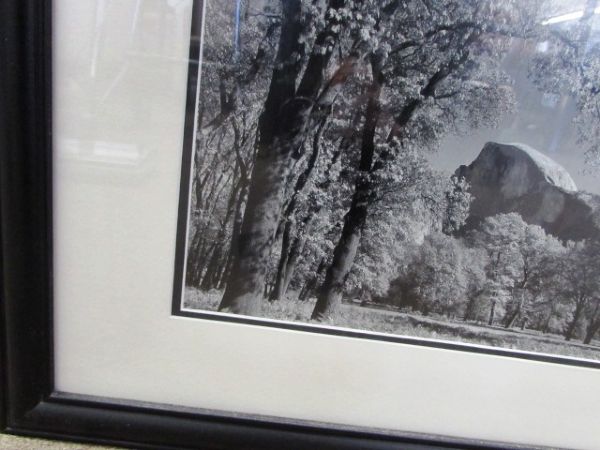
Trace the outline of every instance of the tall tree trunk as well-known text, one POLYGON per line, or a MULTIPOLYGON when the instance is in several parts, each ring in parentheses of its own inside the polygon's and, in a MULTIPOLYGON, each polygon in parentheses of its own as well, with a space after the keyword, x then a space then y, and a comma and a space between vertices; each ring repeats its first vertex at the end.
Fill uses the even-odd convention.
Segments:
POLYGON ((218 275, 223 252, 223 247, 218 242, 215 242, 214 250, 207 265, 207 269, 203 277, 200 287, 200 290, 207 291, 215 287, 215 279, 218 275))
POLYGON ((511 328, 519 317, 523 308, 524 298, 523 294, 517 305, 515 305, 512 311, 507 312, 505 317, 503 321, 504 328, 511 328))
POLYGON ((306 242, 306 238, 304 237, 297 236, 294 241, 291 248, 286 267, 285 271, 285 275, 283 281, 283 285, 282 289, 284 295, 287 291, 294 274, 298 261, 300 257, 303 252, 306 242))
MULTIPOLYGON (((282 251, 285 251, 285 257, 283 254, 280 259, 274 286, 269 299, 271 301, 281 300, 286 293, 294 273, 296 266, 305 246, 306 238, 298 234, 290 245, 289 240, 290 238, 288 230, 284 231, 283 239, 285 242, 282 246, 282 251)), ((304 227, 309 226, 310 220, 308 220, 304 227)))
MULTIPOLYGON (((186 263, 186 284, 197 287, 201 287, 206 276, 206 272, 212 270, 211 265, 213 258, 212 256, 217 249, 217 242, 225 238, 225 230, 223 225, 216 240, 210 237, 209 229, 213 223, 212 221, 207 221, 204 225, 197 224, 194 228, 188 253, 188 257, 186 263)), ((210 171, 206 171, 208 172, 201 181, 200 173, 196 174, 195 189, 195 206, 199 214, 209 217, 213 215, 215 205, 210 203, 210 198, 219 198, 219 193, 215 193, 221 181, 225 175, 223 171, 218 178, 210 177, 210 171), (209 189, 207 182, 213 179, 210 189, 209 189)), ((229 221, 229 210, 231 203, 231 199, 235 197, 238 188, 236 184, 231 190, 229 198, 225 223, 229 221)), ((220 187, 219 191, 229 184, 229 179, 220 187)), ((238 169, 237 166, 234 170, 232 177, 235 178, 238 169)))
POLYGON ((483 294, 484 290, 479 290, 472 293, 469 297, 462 320, 465 321, 470 320, 474 318, 476 304, 479 297, 483 294))
POLYGON ((586 332, 583 341, 584 344, 590 344, 595 335, 598 331, 600 328, 600 321, 597 322, 591 323, 590 323, 586 329, 586 332))
POLYGON ((569 324, 565 333, 565 340, 570 341, 573 337, 580 320, 581 314, 583 310, 583 301, 581 298, 577 303, 573 315, 573 317, 569 324))
MULTIPOLYGON (((295 227, 295 221, 294 216, 296 212, 298 197, 306 185, 310 178, 313 170, 319 157, 320 149, 320 140, 324 131, 331 108, 327 108, 323 115, 317 130, 313 138, 312 151, 305 168, 298 178, 294 187, 294 192, 284 214, 284 228, 282 238, 281 252, 276 276, 274 286, 269 298, 270 301, 275 301, 281 299, 285 293, 293 272, 298 255, 292 252, 298 250, 300 237, 296 237, 292 244, 292 237, 295 227), (290 259, 293 255, 295 260, 290 264, 290 259)), ((303 220, 305 227, 311 219, 312 214, 310 214, 303 220)))
POLYGON ((524 330, 527 325, 528 321, 527 317, 526 317, 522 319, 520 329, 523 330, 524 330))
POLYGON ((550 323, 552 318, 554 314, 554 310, 552 309, 551 309, 544 322, 543 326, 541 330, 543 334, 547 334, 549 331, 550 327, 550 323))
POLYGON ((493 325, 494 319, 495 314, 496 300, 492 300, 491 305, 490 312, 489 316, 488 323, 489 326, 493 325))
POLYGON ((341 301, 344 285, 352 267, 356 254, 368 212, 368 202, 364 201, 365 189, 355 193, 351 206, 344 219, 344 224, 341 237, 336 246, 331 264, 327 270, 325 279, 319 291, 316 304, 311 318, 320 321, 325 320, 334 314, 341 301))
POLYGON ((219 289, 223 289, 226 285, 227 280, 231 272, 233 263, 234 257, 238 252, 243 217, 244 213, 245 205, 247 201, 248 187, 248 180, 244 180, 235 209, 234 219, 231 236, 227 259, 219 284, 219 289))
POLYGON ((462 320, 465 321, 472 319, 474 306, 475 306, 475 298, 471 297, 468 301, 463 315, 462 320))
POLYGON ((319 290, 316 304, 311 317, 314 320, 320 321, 325 320, 333 315, 341 302, 344 285, 352 267, 359 246, 362 233, 368 214, 368 208, 372 195, 372 187, 367 177, 372 172, 375 153, 375 135, 381 111, 380 97, 383 83, 383 79, 374 56, 371 62, 373 73, 373 80, 369 88, 367 105, 361 139, 361 156, 359 164, 359 174, 355 184, 355 188, 350 208, 344 217, 344 223, 341 236, 334 250, 333 258, 327 270, 325 279, 319 290))
POLYGON ((331 40, 336 41, 339 22, 337 11, 330 10, 344 7, 344 0, 330 0, 325 16, 327 22, 325 28, 317 36, 313 53, 309 57, 303 76, 297 86, 297 80, 302 68, 302 60, 294 56, 303 54, 302 34, 305 26, 302 21, 301 8, 302 0, 282 0, 282 23, 278 49, 268 94, 258 127, 258 147, 251 178, 247 204, 242 224, 239 247, 233 258, 233 266, 218 310, 222 311, 255 316, 259 312, 264 294, 266 273, 274 237, 280 220, 286 185, 291 167, 303 141, 314 102, 323 84, 323 80, 334 46, 330 46, 323 54, 319 45, 331 40))
POLYGON ((202 279, 203 268, 202 263, 202 249, 204 242, 202 234, 198 228, 195 228, 191 241, 188 258, 186 262, 186 270, 185 281, 187 285, 195 287, 200 287, 202 279))
POLYGON ((233 256, 234 260, 231 272, 228 278, 227 285, 219 310, 241 314, 246 314, 250 315, 258 313, 262 297, 271 245, 278 224, 283 197, 285 179, 289 170, 289 162, 284 155, 271 155, 271 149, 265 149, 257 155, 252 176, 253 183, 250 188, 241 229, 237 251, 233 256))
MULTIPOLYGON (((214 250, 210 258, 206 257, 209 262, 206 264, 207 268, 201 283, 201 290, 209 290, 218 286, 220 276, 226 263, 226 258, 223 262, 224 248, 223 244, 226 240, 228 224, 234 215, 234 207, 244 183, 244 179, 240 179, 233 187, 230 193, 226 208, 226 213, 218 233, 213 244, 214 250)), ((237 167, 234 173, 237 173, 237 167)))
POLYGON ((252 315, 259 313, 264 288, 267 266, 273 237, 278 224, 286 181, 292 162, 292 153, 297 142, 297 134, 302 131, 302 115, 303 109, 298 101, 294 101, 295 83, 300 68, 298 63, 290 62, 293 53, 302 51, 298 41, 303 28, 299 18, 301 10, 301 0, 283 0, 283 13, 282 26, 275 67, 263 112, 259 120, 258 130, 259 134, 258 147, 251 178, 247 204, 242 223, 239 245, 234 254, 232 268, 227 281, 227 285, 219 307, 220 311, 252 315))
POLYGON ((326 268, 326 259, 327 258, 323 257, 320 262, 315 272, 312 277, 307 280, 301 290, 298 299, 301 301, 306 301, 314 292, 317 286, 319 278, 323 272, 326 268))
POLYGON ((515 310, 509 313, 508 312, 506 316, 503 320, 503 327, 507 329, 512 327, 519 316, 520 312, 520 309, 515 309, 515 310))
MULTIPOLYGON (((523 269, 523 278, 519 283, 517 289, 520 294, 520 298, 516 306, 513 306, 512 311, 507 311, 503 320, 505 328, 511 328, 514 324, 521 314, 524 305, 525 299, 525 289, 528 283, 530 272, 528 263, 526 259, 523 269)), ((513 290, 513 301, 514 299, 514 288, 513 290)))
POLYGON ((584 344, 590 344, 593 338, 597 332, 600 328, 600 319, 599 315, 600 309, 600 299, 597 299, 595 303, 594 310, 589 321, 585 334, 583 341, 584 344))
POLYGON ((271 301, 276 301, 282 298, 285 294, 292 279, 299 259, 303 252, 307 240, 306 235, 310 233, 311 225, 315 216, 320 211, 320 207, 315 209, 311 208, 302 221, 302 230, 296 232, 295 239, 291 239, 292 232, 295 228, 293 225, 293 220, 286 222, 282 238, 282 248, 273 290, 271 292, 269 299, 271 301))
POLYGON ((284 285, 284 281, 286 274, 286 269, 291 249, 291 235, 293 226, 291 217, 285 224, 282 238, 281 253, 278 264, 278 267, 275 279, 275 283, 269 298, 270 301, 276 301, 281 299, 285 293, 284 285))

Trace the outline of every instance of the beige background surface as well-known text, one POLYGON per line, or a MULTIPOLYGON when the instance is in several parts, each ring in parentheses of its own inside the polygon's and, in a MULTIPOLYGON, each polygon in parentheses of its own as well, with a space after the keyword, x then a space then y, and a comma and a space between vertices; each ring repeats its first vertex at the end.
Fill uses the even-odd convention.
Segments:
POLYGON ((23 450, 92 450, 96 449, 101 450, 115 450, 122 449, 122 447, 95 446, 87 444, 69 443, 64 442, 39 439, 26 438, 18 436, 0 434, 0 449, 23 450))

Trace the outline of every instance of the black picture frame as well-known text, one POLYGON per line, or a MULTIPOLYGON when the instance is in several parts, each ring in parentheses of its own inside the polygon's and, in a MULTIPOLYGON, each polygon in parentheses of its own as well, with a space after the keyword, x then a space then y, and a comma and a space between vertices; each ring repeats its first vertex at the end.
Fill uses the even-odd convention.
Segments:
POLYGON ((438 449, 525 448, 512 445, 423 435, 354 429, 331 425, 290 421, 264 417, 253 417, 146 404, 131 404, 112 399, 88 398, 56 392, 53 380, 53 329, 61 326, 52 319, 53 270, 52 265, 52 129, 51 106, 52 97, 51 48, 52 6, 50 0, 5 0, 0 3, 0 115, 0 271, 1 275, 0 342, 0 431, 13 434, 142 448, 297 449, 438 449))

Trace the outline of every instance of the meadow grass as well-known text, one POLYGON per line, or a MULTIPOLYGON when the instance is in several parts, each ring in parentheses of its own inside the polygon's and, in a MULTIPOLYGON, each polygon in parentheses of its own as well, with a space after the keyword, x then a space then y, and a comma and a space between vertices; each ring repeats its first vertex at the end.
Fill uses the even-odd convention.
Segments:
MULTIPOLYGON (((418 338, 432 339, 482 345, 502 348, 596 360, 600 360, 600 345, 586 345, 576 342, 567 342, 561 336, 538 333, 532 330, 508 329, 467 322, 444 320, 408 313, 373 308, 343 303, 336 316, 325 322, 317 322, 309 320, 316 300, 315 298, 302 302, 289 297, 275 302, 265 302, 260 317, 277 320, 323 325, 418 338)), ((221 291, 214 290, 207 292, 188 287, 185 291, 184 308, 208 311, 216 311, 222 295, 221 291)))

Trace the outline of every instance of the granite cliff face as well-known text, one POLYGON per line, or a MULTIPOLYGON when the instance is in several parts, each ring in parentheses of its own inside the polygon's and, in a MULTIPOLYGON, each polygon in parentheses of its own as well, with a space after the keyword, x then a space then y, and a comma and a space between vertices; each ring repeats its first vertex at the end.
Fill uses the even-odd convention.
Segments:
POLYGON ((474 197, 465 230, 476 228, 484 218, 502 213, 518 212, 527 223, 540 225, 549 233, 563 240, 577 240, 600 236, 600 196, 578 191, 574 182, 566 170, 556 162, 534 149, 523 144, 504 144, 489 142, 484 147, 476 159, 468 166, 460 166, 455 173, 465 179, 471 184, 471 193, 474 197))

